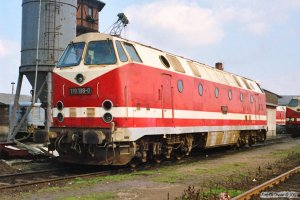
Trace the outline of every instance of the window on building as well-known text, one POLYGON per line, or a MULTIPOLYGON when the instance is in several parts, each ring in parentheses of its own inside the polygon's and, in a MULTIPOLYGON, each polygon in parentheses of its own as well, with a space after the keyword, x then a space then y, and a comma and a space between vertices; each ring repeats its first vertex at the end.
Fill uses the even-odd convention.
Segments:
POLYGON ((128 43, 124 43, 125 48, 127 52, 130 56, 132 61, 133 61, 137 62, 142 63, 142 61, 136 50, 133 45, 128 43))
POLYGON ((93 17, 93 8, 92 7, 88 7, 88 16, 93 17))
POLYGON ((127 56, 120 41, 116 41, 116 45, 120 61, 125 62, 129 61, 128 60, 127 56))

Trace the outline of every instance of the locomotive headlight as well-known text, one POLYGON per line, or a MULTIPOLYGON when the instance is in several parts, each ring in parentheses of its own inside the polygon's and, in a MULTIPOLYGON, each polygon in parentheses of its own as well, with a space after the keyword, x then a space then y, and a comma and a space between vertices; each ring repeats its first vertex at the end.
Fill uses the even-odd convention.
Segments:
POLYGON ((81 74, 77 74, 75 78, 75 79, 79 84, 83 83, 84 79, 84 76, 81 74))
POLYGON ((106 110, 108 111, 109 110, 113 107, 113 105, 112 101, 108 100, 104 100, 102 104, 102 107, 106 110))
POLYGON ((63 114, 62 113, 58 113, 57 116, 57 118, 59 122, 63 122, 64 118, 63 114))
POLYGON ((106 123, 110 123, 113 119, 113 117, 111 113, 106 113, 103 115, 103 119, 106 123))
POLYGON ((62 102, 63 101, 58 101, 57 104, 57 109, 61 111, 62 109, 63 111, 64 106, 62 102))

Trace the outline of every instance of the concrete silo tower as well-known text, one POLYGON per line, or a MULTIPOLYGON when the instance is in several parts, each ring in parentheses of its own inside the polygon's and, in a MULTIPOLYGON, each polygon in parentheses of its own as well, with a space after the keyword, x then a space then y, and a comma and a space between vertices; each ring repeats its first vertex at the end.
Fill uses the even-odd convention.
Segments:
MULTIPOLYGON (((21 57, 21 65, 19 69, 19 75, 14 105, 15 110, 19 101, 20 92, 24 75, 26 76, 33 88, 33 105, 38 98, 47 109, 47 113, 48 118, 46 122, 46 129, 48 129, 51 124, 51 108, 52 76, 52 71, 62 53, 67 45, 76 35, 76 24, 77 0, 23 0, 22 5, 22 34, 21 57)), ((18 127, 15 121, 15 111, 14 109, 8 140, 13 140, 17 132, 18 127)))

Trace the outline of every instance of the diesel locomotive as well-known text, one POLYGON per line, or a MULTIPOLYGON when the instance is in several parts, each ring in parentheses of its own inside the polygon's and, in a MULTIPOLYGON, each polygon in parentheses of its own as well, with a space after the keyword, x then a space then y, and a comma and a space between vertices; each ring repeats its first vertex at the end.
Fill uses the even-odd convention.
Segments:
POLYGON ((142 44, 115 36, 99 33, 88 33, 76 37, 67 47, 53 72, 53 126, 49 135, 50 144, 49 149, 58 151, 60 160, 64 162, 97 165, 118 165, 133 164, 150 160, 159 162, 163 159, 178 158, 188 155, 194 147, 206 148, 228 145, 235 145, 239 146, 250 145, 266 139, 267 122, 266 117, 266 98, 258 83, 247 78, 224 71, 221 63, 217 63, 216 68, 142 44))
POLYGON ((300 97, 293 97, 290 101, 286 107, 286 131, 294 137, 296 137, 300 136, 300 97))

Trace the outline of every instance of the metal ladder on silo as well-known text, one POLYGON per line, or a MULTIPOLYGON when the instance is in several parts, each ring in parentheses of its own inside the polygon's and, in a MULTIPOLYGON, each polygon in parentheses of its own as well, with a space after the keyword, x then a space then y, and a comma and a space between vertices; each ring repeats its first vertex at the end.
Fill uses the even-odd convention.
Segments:
POLYGON ((56 63, 57 56, 55 54, 55 44, 56 40, 58 43, 58 39, 57 41, 56 38, 60 33, 57 31, 58 29, 56 26, 56 12, 60 12, 60 4, 56 2, 56 0, 55 1, 47 2, 45 5, 46 18, 46 22, 45 27, 46 25, 45 31, 46 29, 45 33, 44 38, 45 36, 45 50, 47 53, 47 63, 50 63, 54 66, 56 63))

